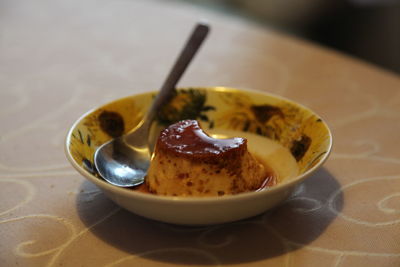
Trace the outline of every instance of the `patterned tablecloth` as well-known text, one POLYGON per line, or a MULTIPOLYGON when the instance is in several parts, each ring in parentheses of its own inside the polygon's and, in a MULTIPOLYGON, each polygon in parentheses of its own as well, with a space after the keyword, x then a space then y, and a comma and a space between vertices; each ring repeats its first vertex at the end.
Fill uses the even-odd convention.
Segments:
POLYGON ((39 1, 2 0, 0 6, 0 266, 197 266, 220 265, 249 266, 330 266, 334 267, 363 266, 400 266, 400 80, 397 75, 345 56, 235 18, 192 7, 182 2, 133 0, 39 1), (94 107, 120 97, 158 88, 194 24, 200 18, 208 19, 213 27, 211 35, 184 77, 181 86, 213 86, 218 85, 267 91, 293 99, 311 108, 323 117, 331 127, 334 137, 333 153, 323 168, 305 182, 292 198, 281 206, 257 217, 229 224, 204 227, 181 227, 148 220, 121 209, 75 171, 66 160, 63 149, 64 138, 69 127, 81 114, 94 107))

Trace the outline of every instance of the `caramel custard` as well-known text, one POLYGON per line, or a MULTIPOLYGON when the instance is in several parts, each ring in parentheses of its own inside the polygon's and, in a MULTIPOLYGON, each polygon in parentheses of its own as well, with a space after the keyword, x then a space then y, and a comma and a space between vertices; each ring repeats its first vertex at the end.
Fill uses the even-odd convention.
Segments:
POLYGON ((160 195, 179 196, 218 196, 258 190, 275 184, 273 172, 249 153, 247 149, 247 140, 243 138, 217 139, 211 137, 202 130, 198 122, 194 120, 185 120, 174 124, 162 131, 157 141, 155 152, 152 158, 145 185, 149 192, 160 195))

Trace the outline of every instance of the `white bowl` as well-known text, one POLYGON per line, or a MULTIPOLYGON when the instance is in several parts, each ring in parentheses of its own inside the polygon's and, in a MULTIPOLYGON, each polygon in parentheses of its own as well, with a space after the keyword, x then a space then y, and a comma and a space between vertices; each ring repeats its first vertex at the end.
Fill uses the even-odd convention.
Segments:
POLYGON ((69 131, 66 139, 65 150, 67 157, 73 166, 85 177, 100 188, 109 198, 122 207, 136 214, 152 219, 170 223, 186 225, 204 225, 230 222, 257 215, 281 203, 291 195, 295 188, 322 165, 328 157, 332 144, 331 132, 322 119, 309 109, 292 101, 273 95, 260 92, 221 87, 197 88, 179 89, 171 104, 159 114, 158 124, 164 126, 182 119, 198 119, 206 132, 216 135, 234 135, 248 138, 249 150, 265 160, 278 174, 278 184, 264 190, 217 197, 178 197, 160 196, 114 186, 101 179, 93 166, 93 155, 96 148, 110 139, 126 132, 137 124, 150 105, 156 91, 122 98, 88 112, 76 121, 69 131))

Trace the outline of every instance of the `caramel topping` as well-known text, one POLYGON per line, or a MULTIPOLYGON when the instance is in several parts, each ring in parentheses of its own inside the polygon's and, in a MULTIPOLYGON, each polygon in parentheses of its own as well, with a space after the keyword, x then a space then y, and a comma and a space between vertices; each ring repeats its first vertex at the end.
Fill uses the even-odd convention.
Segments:
POLYGON ((247 147, 247 140, 243 138, 217 139, 209 136, 202 130, 196 120, 185 120, 174 124, 162 131, 158 140, 158 148, 172 152, 176 154, 188 157, 209 157, 218 156, 235 151, 246 151, 247 147))

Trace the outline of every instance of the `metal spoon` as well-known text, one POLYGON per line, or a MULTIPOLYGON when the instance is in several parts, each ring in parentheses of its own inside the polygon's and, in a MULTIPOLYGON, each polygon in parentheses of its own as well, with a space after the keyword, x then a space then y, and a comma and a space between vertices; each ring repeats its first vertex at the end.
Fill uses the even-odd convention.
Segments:
POLYGON ((144 178, 150 165, 150 158, 152 153, 152 149, 149 144, 149 129, 157 113, 163 105, 169 101, 176 85, 207 35, 209 31, 209 26, 200 22, 195 27, 191 35, 183 49, 164 83, 156 97, 150 109, 143 120, 139 124, 138 126, 125 135, 110 141, 104 144, 97 149, 94 155, 94 163, 99 173, 105 180, 114 185, 122 187, 126 187, 137 186, 144 182, 144 178))

